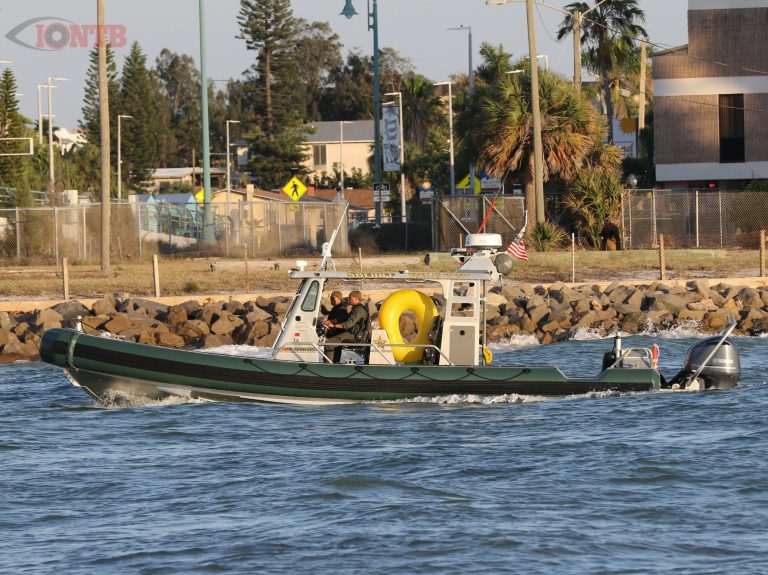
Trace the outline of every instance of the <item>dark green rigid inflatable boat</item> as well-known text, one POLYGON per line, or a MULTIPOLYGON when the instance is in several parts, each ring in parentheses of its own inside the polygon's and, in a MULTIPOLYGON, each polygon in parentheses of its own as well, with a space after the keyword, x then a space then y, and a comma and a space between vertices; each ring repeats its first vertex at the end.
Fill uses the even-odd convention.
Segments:
MULTIPOLYGON (((308 263, 299 261, 289 276, 300 281, 268 360, 171 349, 128 342, 110 333, 87 334, 78 329, 52 329, 44 334, 41 344, 41 360, 63 368, 69 379, 98 400, 113 392, 156 399, 173 396, 215 400, 308 403, 314 404, 441 397, 455 395, 514 395, 559 396, 597 392, 639 392, 665 388, 664 379, 656 368, 656 351, 643 348, 622 349, 618 335, 612 350, 604 355, 599 373, 593 378, 568 378, 555 366, 493 365, 491 353, 485 346, 487 283, 498 282, 512 268, 511 257, 500 249, 503 244, 499 234, 469 234, 464 248, 451 251, 459 266, 455 272, 346 273, 336 271, 327 244, 318 270, 306 270, 308 263), (342 352, 339 363, 331 363, 326 345, 321 301, 329 283, 334 289, 347 286, 387 285, 390 292, 379 310, 378 325, 366 326, 363 335, 342 352), (415 315, 419 328, 416 338, 406 342, 399 331, 400 317, 405 312, 415 315), (441 290, 437 299, 413 288, 424 285, 441 290)), ((685 367, 667 386, 685 389, 734 386, 739 376, 738 354, 726 335, 707 339, 691 348, 685 367)))
POLYGON ((607 369, 593 379, 568 379, 558 368, 547 366, 443 366, 330 364, 260 359, 192 352, 133 343, 111 338, 88 335, 71 329, 52 329, 44 335, 41 347, 41 357, 44 361, 64 368, 70 380, 98 399, 110 391, 159 399, 172 395, 201 399, 238 401, 243 400, 300 403, 334 403, 446 396, 454 394, 503 395, 561 395, 582 394, 595 391, 644 391, 659 389, 661 378, 655 369, 621 368, 607 369))

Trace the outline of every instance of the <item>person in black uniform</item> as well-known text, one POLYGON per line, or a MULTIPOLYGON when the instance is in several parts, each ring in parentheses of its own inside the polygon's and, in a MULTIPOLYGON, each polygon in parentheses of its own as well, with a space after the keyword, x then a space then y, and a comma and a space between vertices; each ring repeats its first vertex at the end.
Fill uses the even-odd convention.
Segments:
POLYGON ((619 228, 615 222, 609 219, 604 225, 601 231, 600 236, 601 244, 600 249, 604 251, 619 251, 622 249, 621 240, 621 236, 619 228))
POLYGON ((352 306, 347 319, 343 322, 335 322, 327 319, 323 322, 328 328, 340 330, 340 332, 333 336, 326 339, 325 355, 333 354, 333 363, 339 363, 344 343, 349 343, 362 342, 367 340, 367 333, 369 321, 369 313, 366 307, 362 302, 362 294, 359 290, 354 290, 349 293, 348 302, 352 306))
MULTIPOLYGON (((349 315, 346 303, 344 301, 341 291, 335 291, 331 293, 330 299, 332 307, 324 323, 333 325, 342 324, 347 320, 349 315)), ((328 338, 335 336, 345 331, 341 328, 329 327, 326 336, 328 338)))

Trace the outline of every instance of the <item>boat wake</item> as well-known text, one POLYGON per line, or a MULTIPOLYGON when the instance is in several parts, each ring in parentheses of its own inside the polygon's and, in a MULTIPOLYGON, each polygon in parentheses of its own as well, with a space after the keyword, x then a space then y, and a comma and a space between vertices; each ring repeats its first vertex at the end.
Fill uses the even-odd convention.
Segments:
POLYGON ((170 396, 160 399, 152 399, 147 397, 131 395, 116 391, 108 391, 101 395, 98 400, 95 400, 94 407, 101 409, 125 409, 151 407, 163 407, 172 405, 189 404, 210 403, 208 401, 194 398, 177 396, 170 396))
POLYGON ((592 392, 580 395, 560 396, 528 396, 513 394, 507 394, 495 396, 485 396, 473 394, 454 394, 446 396, 430 397, 420 397, 409 399, 369 402, 371 404, 385 406, 409 404, 427 404, 457 406, 478 405, 515 404, 529 404, 558 401, 566 401, 649 394, 654 392, 630 392, 604 391, 602 392, 592 392))

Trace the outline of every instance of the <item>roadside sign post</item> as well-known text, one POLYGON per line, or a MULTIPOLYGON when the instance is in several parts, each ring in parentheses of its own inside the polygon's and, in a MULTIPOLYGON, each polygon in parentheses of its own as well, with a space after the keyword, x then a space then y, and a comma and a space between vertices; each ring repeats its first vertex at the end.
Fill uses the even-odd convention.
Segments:
MULTIPOLYGON (((379 183, 373 185, 374 193, 374 204, 382 204, 390 201, 390 188, 388 183, 379 183)), ((381 213, 381 208, 380 206, 377 213, 381 213)))

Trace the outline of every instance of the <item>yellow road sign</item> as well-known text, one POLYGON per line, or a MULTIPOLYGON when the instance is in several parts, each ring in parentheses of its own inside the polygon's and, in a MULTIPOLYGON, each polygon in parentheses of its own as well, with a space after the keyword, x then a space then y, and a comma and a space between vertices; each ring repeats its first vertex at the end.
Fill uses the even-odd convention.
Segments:
POLYGON ((201 188, 194 196, 197 202, 200 203, 204 203, 205 196, 204 189, 205 188, 201 188))
MULTIPOLYGON (((460 181, 456 186, 457 189, 466 189, 470 187, 469 182, 469 173, 465 178, 460 181)), ((474 194, 479 195, 481 192, 481 184, 480 180, 476 175, 474 183, 474 194)))
POLYGON ((306 193, 307 189, 306 185, 300 180, 295 176, 281 189, 292 201, 298 201, 306 193))

